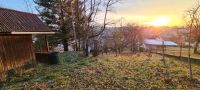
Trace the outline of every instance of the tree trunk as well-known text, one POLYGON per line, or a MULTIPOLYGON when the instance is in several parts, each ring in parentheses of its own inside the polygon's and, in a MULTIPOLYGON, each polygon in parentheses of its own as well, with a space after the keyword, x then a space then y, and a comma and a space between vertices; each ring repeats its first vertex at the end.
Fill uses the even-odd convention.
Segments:
POLYGON ((78 43, 77 46, 78 44, 77 49, 79 51, 81 51, 81 41, 82 40, 78 39, 78 43))
POLYGON ((194 53, 197 54, 198 52, 198 48, 200 41, 200 40, 198 40, 195 45, 194 48, 194 53))
POLYGON ((94 40, 94 46, 93 53, 93 57, 95 57, 99 55, 98 42, 97 40, 94 40))
POLYGON ((63 39, 64 51, 70 51, 68 49, 69 43, 68 45, 68 41, 65 37, 65 39, 63 39))
POLYGON ((89 43, 88 39, 84 39, 83 44, 84 55, 87 57, 89 56, 89 50, 88 52, 89 47, 89 43))
POLYGON ((190 29, 189 38, 189 43, 188 54, 188 58, 189 68, 189 72, 190 80, 192 80, 193 76, 192 68, 191 55, 191 51, 190 53, 191 49, 191 31, 190 29))
POLYGON ((85 55, 87 58, 89 55, 89 50, 88 52, 89 47, 88 42, 86 42, 85 55))
POLYGON ((73 51, 78 51, 77 48, 77 41, 76 30, 75 26, 76 28, 75 23, 76 23, 74 19, 76 18, 73 16, 72 17, 72 23, 73 33, 75 44, 75 49, 74 47, 75 50, 73 51))

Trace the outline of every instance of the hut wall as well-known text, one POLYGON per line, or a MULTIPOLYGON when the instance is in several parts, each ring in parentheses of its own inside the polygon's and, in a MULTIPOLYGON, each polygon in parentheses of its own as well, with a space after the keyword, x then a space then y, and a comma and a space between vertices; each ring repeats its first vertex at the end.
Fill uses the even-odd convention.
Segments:
POLYGON ((32 40, 32 36, 30 35, 0 35, 0 73, 2 73, 8 70, 20 67, 35 60, 35 56, 33 50, 32 40))

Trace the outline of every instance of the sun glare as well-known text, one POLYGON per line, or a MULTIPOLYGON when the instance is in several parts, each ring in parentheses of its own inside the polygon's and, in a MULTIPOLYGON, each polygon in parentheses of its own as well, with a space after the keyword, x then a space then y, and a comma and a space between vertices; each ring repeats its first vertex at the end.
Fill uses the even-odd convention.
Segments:
POLYGON ((168 26, 170 22, 170 18, 168 17, 159 17, 155 19, 151 22, 148 22, 144 24, 155 26, 157 27, 158 26, 168 26))

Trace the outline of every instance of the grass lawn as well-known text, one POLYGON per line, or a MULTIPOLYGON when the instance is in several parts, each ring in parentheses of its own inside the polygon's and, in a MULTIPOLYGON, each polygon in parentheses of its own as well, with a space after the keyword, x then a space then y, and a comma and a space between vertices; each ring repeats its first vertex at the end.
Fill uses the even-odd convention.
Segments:
POLYGON ((39 64, 35 67, 20 74, 18 73, 12 75, 9 80, 5 82, 1 82, 1 89, 5 90, 6 89, 35 89, 39 88, 44 89, 66 89, 70 90, 75 89, 98 89, 102 90, 106 89, 124 89, 143 90, 150 89, 155 90, 159 89, 163 90, 172 89, 186 89, 184 90, 193 89, 200 89, 200 65, 195 64, 191 66, 193 66, 193 74, 194 79, 191 81, 193 85, 190 85, 190 81, 188 77, 188 64, 184 62, 174 60, 174 59, 167 58, 165 64, 161 60, 161 56, 153 54, 153 55, 149 61, 145 53, 135 55, 131 54, 123 54, 119 56, 115 56, 114 54, 104 55, 95 58, 91 57, 87 58, 79 58, 76 54, 72 53, 63 53, 61 57, 62 64, 58 65, 51 65, 39 64))

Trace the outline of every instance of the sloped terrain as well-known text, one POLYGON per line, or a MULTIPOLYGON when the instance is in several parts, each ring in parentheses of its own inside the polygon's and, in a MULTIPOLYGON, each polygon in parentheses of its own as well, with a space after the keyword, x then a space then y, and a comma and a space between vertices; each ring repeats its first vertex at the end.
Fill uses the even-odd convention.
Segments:
POLYGON ((60 55, 61 59, 61 64, 57 65, 53 65, 39 64, 34 68, 27 70, 22 73, 16 73, 11 76, 9 80, 0 84, 2 89, 39 89, 37 88, 44 89, 90 89, 121 89, 150 89, 155 90, 159 89, 163 90, 170 89, 183 89, 187 90, 192 88, 193 89, 200 89, 200 66, 196 64, 193 64, 193 71, 194 77, 191 81, 188 77, 188 63, 179 61, 169 58, 168 57, 165 61, 161 61, 161 56, 157 55, 153 55, 149 60, 148 54, 144 53, 134 55, 129 53, 120 55, 121 56, 116 56, 113 54, 103 55, 95 58, 91 57, 87 58, 80 58, 78 54, 74 53, 65 53, 60 55))

